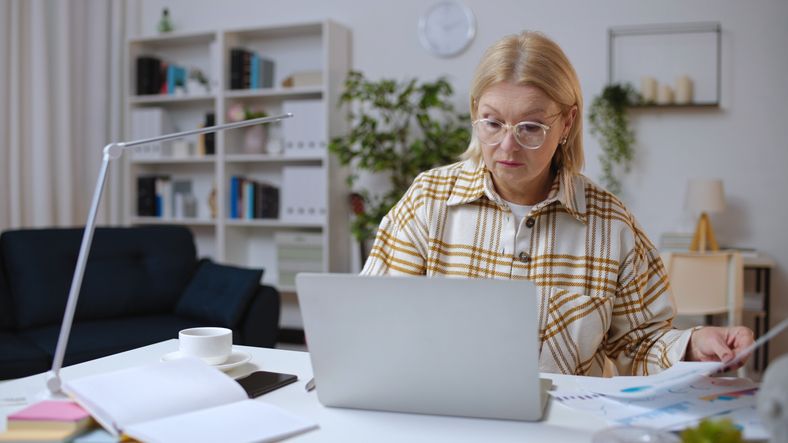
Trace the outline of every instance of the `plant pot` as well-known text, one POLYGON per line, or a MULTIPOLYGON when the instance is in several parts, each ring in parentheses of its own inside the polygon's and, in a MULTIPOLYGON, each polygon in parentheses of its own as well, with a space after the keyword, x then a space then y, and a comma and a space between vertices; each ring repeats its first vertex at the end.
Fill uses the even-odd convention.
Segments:
POLYGON ((261 154, 266 152, 267 133, 263 125, 255 125, 246 129, 244 137, 243 146, 244 153, 249 154, 261 154))

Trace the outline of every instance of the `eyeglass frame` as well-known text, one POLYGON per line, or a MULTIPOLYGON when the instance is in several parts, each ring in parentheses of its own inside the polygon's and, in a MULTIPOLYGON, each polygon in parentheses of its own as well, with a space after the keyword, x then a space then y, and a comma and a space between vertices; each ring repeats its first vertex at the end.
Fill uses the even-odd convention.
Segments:
POLYGON ((505 137, 507 128, 511 128, 515 141, 522 147, 526 149, 533 150, 539 149, 543 144, 546 139, 547 133, 556 123, 558 118, 564 113, 560 112, 554 115, 556 118, 550 126, 531 121, 522 121, 513 125, 509 125, 494 119, 487 118, 472 120, 471 122, 475 132, 476 130, 476 123, 484 121, 490 121, 501 125, 503 129, 503 138, 497 143, 486 143, 477 136, 480 142, 489 146, 495 146, 500 145, 505 137), (515 132, 515 128, 522 124, 532 124, 538 126, 543 129, 544 139, 540 145, 533 147, 526 146, 521 143, 515 132))

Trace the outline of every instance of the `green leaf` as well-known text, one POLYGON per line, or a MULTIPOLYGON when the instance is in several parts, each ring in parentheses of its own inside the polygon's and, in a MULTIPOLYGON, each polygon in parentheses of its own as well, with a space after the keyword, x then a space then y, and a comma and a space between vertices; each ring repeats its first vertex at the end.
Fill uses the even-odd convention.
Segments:
POLYGON ((453 90, 449 82, 442 78, 432 82, 420 82, 416 79, 401 81, 390 79, 382 79, 376 82, 368 79, 359 71, 351 71, 345 81, 345 90, 340 97, 340 106, 346 106, 349 129, 345 136, 332 139, 328 149, 335 153, 342 164, 351 166, 352 172, 348 183, 354 184, 360 170, 389 174, 391 189, 382 195, 372 196, 367 189, 359 192, 364 202, 364 211, 355 215, 351 230, 358 240, 374 237, 375 231, 381 220, 408 189, 416 175, 426 170, 458 161, 459 155, 467 149, 471 136, 469 120, 471 116, 456 114, 452 100, 453 90))
POLYGON ((615 195, 621 191, 621 180, 616 176, 616 167, 623 167, 624 171, 628 173, 634 154, 635 135, 629 124, 627 111, 628 107, 640 103, 641 97, 630 84, 613 84, 605 87, 600 95, 595 96, 589 109, 590 133, 598 136, 602 153, 599 158, 602 165, 602 184, 615 195))

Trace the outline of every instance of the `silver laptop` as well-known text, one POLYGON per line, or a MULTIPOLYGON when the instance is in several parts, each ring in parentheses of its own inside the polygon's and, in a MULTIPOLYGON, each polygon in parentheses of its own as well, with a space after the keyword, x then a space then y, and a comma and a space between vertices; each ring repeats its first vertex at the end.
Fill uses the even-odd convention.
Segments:
POLYGON ((402 277, 379 277, 338 274, 301 273, 296 276, 296 287, 319 400, 325 406, 470 417, 534 421, 542 417, 550 380, 539 381, 539 363, 536 289, 530 281, 452 278, 402 277))

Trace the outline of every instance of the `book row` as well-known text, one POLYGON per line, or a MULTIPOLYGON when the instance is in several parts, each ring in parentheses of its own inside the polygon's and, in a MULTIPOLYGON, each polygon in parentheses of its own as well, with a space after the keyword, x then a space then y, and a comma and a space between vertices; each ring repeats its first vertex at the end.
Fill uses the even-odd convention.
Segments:
POLYGON ((137 177, 137 215, 166 218, 198 218, 198 207, 196 199, 192 191, 192 181, 187 179, 173 179, 169 176, 146 175, 137 177))
POLYGON ((234 48, 230 50, 230 89, 236 90, 245 89, 273 88, 274 75, 274 61, 261 56, 254 52, 243 48, 234 48))
POLYGON ((230 179, 229 212, 229 218, 234 219, 274 219, 279 218, 279 188, 266 183, 262 183, 239 176, 232 176, 230 179))
POLYGON ((145 55, 137 58, 136 63, 136 95, 148 95, 163 94, 167 95, 184 94, 207 94, 209 89, 208 83, 201 71, 195 68, 189 68, 163 60, 154 56, 145 55))

